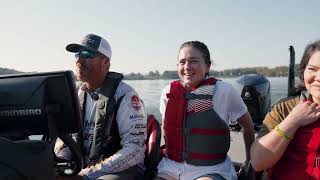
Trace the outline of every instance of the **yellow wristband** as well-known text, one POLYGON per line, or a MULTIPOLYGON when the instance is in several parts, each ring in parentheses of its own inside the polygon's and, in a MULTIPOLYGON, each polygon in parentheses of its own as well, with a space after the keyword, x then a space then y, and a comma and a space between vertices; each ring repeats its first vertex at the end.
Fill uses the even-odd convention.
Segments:
POLYGON ((275 129, 278 134, 285 139, 289 140, 294 138, 290 136, 289 136, 284 132, 277 126, 276 125, 275 129))

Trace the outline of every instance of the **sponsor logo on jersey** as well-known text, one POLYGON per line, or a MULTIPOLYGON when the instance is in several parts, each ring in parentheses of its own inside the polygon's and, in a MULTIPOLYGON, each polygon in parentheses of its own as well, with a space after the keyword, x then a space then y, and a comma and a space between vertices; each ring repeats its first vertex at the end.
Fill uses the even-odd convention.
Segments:
POLYGON ((144 135, 144 132, 136 132, 138 133, 131 132, 130 135, 135 136, 139 136, 144 135))
POLYGON ((135 115, 130 115, 130 119, 132 120, 139 119, 143 119, 144 117, 144 115, 142 114, 133 114, 135 115))
POLYGON ((142 129, 146 128, 146 124, 137 124, 133 127, 136 129, 142 129))
POLYGON ((95 122, 89 121, 91 122, 85 121, 84 123, 84 127, 94 127, 95 126, 95 122))
POLYGON ((140 146, 144 146, 145 145, 145 141, 144 140, 136 139, 132 139, 128 141, 130 142, 128 143, 131 143, 136 144, 140 146))
POLYGON ((91 134, 84 134, 83 137, 84 140, 93 141, 93 136, 95 135, 91 134))
POLYGON ((141 108, 141 102, 138 96, 135 95, 131 97, 131 103, 132 107, 136 110, 140 110, 141 108))

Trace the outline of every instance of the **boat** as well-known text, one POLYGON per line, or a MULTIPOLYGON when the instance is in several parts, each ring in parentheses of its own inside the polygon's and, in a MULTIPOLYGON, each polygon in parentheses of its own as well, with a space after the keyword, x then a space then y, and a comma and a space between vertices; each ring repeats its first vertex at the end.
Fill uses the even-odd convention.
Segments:
MULTIPOLYGON (((79 133, 81 128, 81 112, 75 89, 74 77, 72 71, 60 71, 62 72, 36 73, 0 76, 0 147, 0 154, 0 179, 20 180, 25 179, 32 179, 36 180, 45 179, 54 179, 57 172, 63 175, 69 176, 77 174, 83 168, 83 158, 80 149, 70 135, 71 134, 79 133), (52 152, 55 140, 59 136, 70 148, 75 157, 70 162, 62 161, 56 157, 52 152), (44 135, 41 140, 31 140, 27 138, 31 135, 44 135)), ((250 113, 253 119, 255 131, 259 131, 263 118, 270 109, 271 104, 270 87, 270 83, 266 77, 261 74, 245 74, 236 80, 236 87, 240 90, 242 98, 247 106, 250 113)), ((159 125, 154 116, 149 115, 147 128, 148 134, 147 147, 145 163, 148 169, 146 174, 146 178, 154 176, 156 167, 159 160, 159 152, 161 131, 159 125)), ((294 95, 296 91, 294 87, 294 49, 290 45, 290 61, 288 81, 288 96, 294 95)), ((234 166, 238 172, 239 179, 246 179, 253 173, 252 168, 245 169, 241 169, 242 162, 234 162, 234 166)), ((241 131, 241 127, 236 124, 231 124, 229 128, 233 131, 241 131)))

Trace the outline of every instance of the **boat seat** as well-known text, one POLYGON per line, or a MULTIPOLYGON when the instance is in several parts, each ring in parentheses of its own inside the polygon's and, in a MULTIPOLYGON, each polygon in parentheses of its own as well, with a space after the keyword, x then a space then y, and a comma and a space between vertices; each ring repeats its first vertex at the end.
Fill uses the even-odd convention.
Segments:
POLYGON ((160 148, 161 134, 161 130, 159 122, 156 119, 154 115, 148 115, 147 120, 147 134, 146 147, 144 165, 145 163, 146 170, 144 175, 145 179, 152 179, 157 173, 157 167, 160 160, 160 148))

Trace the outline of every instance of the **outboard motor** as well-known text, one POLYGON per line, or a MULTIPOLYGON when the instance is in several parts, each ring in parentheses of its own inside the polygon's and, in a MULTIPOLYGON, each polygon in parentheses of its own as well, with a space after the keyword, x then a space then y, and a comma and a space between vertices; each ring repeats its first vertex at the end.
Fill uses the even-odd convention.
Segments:
POLYGON ((236 81, 235 87, 241 94, 241 96, 243 100, 247 106, 249 112, 253 120, 255 130, 257 131, 260 130, 262 122, 266 114, 267 114, 271 107, 271 102, 270 83, 268 79, 264 76, 260 74, 247 74, 240 76, 236 81))

